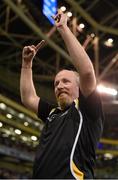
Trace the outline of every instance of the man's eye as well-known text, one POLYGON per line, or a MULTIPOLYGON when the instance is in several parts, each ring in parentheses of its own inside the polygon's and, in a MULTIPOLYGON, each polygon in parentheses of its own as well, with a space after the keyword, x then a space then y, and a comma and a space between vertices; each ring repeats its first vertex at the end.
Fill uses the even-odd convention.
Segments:
POLYGON ((70 81, 66 79, 63 79, 64 84, 65 83, 68 83, 70 81))
POLYGON ((56 87, 57 86, 59 82, 55 82, 54 86, 56 87))

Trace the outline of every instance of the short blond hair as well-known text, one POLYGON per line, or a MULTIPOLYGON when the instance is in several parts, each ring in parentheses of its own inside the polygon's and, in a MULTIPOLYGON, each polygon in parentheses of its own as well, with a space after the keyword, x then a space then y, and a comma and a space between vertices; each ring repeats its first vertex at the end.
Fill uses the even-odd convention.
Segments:
POLYGON ((69 71, 73 72, 77 78, 76 81, 77 79, 77 83, 79 87, 79 73, 77 71, 70 69, 62 69, 58 71, 56 75, 62 71, 66 70, 69 71))

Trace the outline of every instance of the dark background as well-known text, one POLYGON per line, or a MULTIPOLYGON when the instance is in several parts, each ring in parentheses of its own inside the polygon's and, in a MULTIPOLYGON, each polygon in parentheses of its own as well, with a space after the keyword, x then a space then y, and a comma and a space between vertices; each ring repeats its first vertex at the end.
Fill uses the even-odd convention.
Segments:
MULTIPOLYGON (((68 56, 64 43, 59 34, 42 13, 42 0, 1 0, 0 3, 0 95, 0 103, 4 103, 7 107, 0 106, 0 122, 4 123, 0 130, 0 141, 1 145, 0 154, 0 162, 1 174, 9 178, 17 177, 21 178, 30 177, 35 148, 39 141, 33 141, 29 138, 33 135, 38 137, 42 129, 43 124, 34 114, 23 107, 20 98, 20 92, 19 87, 22 52, 23 46, 35 44, 35 45, 43 39, 47 40, 47 43, 36 56, 33 65, 33 76, 36 89, 38 94, 44 99, 55 104, 55 99, 53 89, 53 80, 56 73, 59 69, 73 67, 68 56), (19 129, 22 131, 22 135, 16 135, 14 132, 15 129, 19 129), (27 153, 32 154, 31 158, 27 159, 27 153), (6 117, 8 113, 12 114, 11 118, 6 117), (28 122, 29 126, 24 126, 24 122, 28 122), (19 113, 23 113, 24 117, 20 117, 19 113), (27 140, 23 140, 23 136, 27 137, 27 140), (19 150, 20 155, 17 154, 16 150, 19 150), (49 37, 49 33, 51 33, 50 39, 49 37), (10 151, 9 147, 13 149, 10 151), (13 151, 15 153, 8 153, 13 151)), ((67 11, 71 11, 73 15, 70 19, 68 23, 69 26, 80 42, 83 44, 91 33, 95 33, 95 37, 87 44, 86 50, 91 59, 95 69, 98 84, 102 83, 107 86, 118 90, 118 0, 68 0, 58 0, 58 7, 66 6, 67 11), (109 38, 114 38, 113 47, 108 47, 103 43, 109 38), (84 23, 85 25, 83 32, 79 32, 77 28, 80 23, 84 23), (97 36, 98 42, 94 43, 97 36), (76 23, 74 24, 74 18, 76 19, 76 23)), ((95 170, 95 174, 97 178, 118 178, 118 100, 118 96, 112 96, 103 94, 101 95, 105 117, 105 122, 104 131, 97 152, 97 162, 95 170)))

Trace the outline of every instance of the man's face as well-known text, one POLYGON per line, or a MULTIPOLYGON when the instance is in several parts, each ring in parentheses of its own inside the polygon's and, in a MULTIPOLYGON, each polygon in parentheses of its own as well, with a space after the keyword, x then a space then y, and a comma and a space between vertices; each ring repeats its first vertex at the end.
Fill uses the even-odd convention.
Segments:
POLYGON ((79 95, 79 83, 78 83, 76 74, 72 71, 67 70, 63 70, 61 71, 56 75, 54 83, 55 91, 56 98, 59 105, 62 109, 63 109, 72 103, 74 99, 76 99, 79 95))

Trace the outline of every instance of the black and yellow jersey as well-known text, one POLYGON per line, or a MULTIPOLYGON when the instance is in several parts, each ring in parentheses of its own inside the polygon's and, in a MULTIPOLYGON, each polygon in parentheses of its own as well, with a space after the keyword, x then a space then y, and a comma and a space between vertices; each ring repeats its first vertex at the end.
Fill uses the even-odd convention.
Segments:
POLYGON ((103 117, 101 101, 99 96, 95 90, 90 96, 86 98, 80 93, 79 98, 74 101, 68 108, 63 111, 62 112, 59 108, 55 108, 47 103, 41 100, 39 104, 38 116, 45 122, 45 126, 43 130, 40 138, 40 142, 37 151, 33 171, 33 178, 38 179, 89 179, 94 177, 93 170, 95 159, 95 150, 103 129, 103 117))

